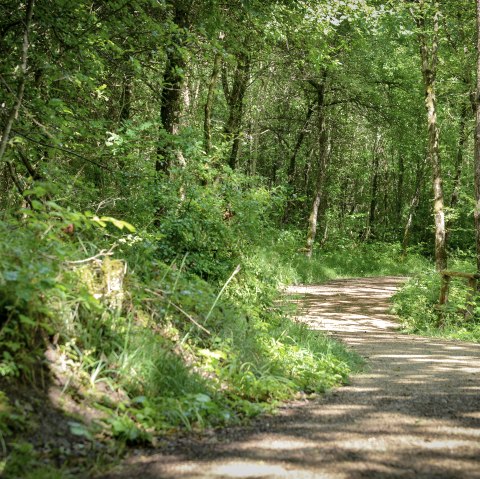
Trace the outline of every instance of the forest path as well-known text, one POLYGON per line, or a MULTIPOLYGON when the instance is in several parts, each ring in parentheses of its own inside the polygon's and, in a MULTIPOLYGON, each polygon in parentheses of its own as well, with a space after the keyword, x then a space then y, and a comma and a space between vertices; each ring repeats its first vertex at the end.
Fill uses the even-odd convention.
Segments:
POLYGON ((109 475, 108 479, 119 478, 296 478, 354 479, 361 478, 442 478, 480 478, 480 345, 399 334, 395 318, 388 314, 390 297, 402 282, 403 278, 383 277, 331 281, 324 285, 292 287, 289 292, 303 294, 301 318, 313 328, 325 330, 368 359, 367 370, 362 374, 353 377, 350 385, 335 389, 314 401, 293 403, 281 408, 279 416, 260 419, 248 427, 227 429, 204 439, 175 442, 161 452, 149 454, 143 451, 131 457, 120 473, 109 475))

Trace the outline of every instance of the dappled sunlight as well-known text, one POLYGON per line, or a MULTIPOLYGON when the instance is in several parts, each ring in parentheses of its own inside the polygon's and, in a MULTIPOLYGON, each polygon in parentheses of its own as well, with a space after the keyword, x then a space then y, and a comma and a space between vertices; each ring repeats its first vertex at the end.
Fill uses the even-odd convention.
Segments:
POLYGON ((304 295, 301 314, 297 319, 342 341, 368 359, 365 371, 352 379, 350 384, 333 390, 315 400, 281 407, 278 415, 248 427, 239 429, 237 434, 219 433, 214 444, 204 444, 197 450, 182 450, 182 467, 172 466, 161 468, 158 458, 147 471, 158 471, 165 478, 228 477, 261 478, 303 477, 355 479, 375 477, 388 479, 405 478, 480 478, 480 345, 403 335, 398 332, 398 324, 389 311, 388 299, 403 280, 399 278, 369 279, 334 281, 326 285, 293 287, 290 292, 304 295))
POLYGON ((307 439, 297 438, 293 438, 288 435, 284 435, 273 438, 267 437, 265 441, 259 441, 257 437, 251 441, 247 441, 239 445, 240 449, 254 447, 260 450, 271 450, 284 451, 301 450, 307 447, 316 447, 316 442, 307 439))
POLYGON ((241 478, 278 477, 287 477, 287 472, 284 467, 276 465, 262 464, 257 461, 239 461, 233 460, 217 466, 204 468, 201 470, 196 470, 193 468, 186 465, 177 472, 181 473, 184 472, 193 473, 193 475, 188 477, 210 477, 214 478, 218 477, 223 478, 241 478))

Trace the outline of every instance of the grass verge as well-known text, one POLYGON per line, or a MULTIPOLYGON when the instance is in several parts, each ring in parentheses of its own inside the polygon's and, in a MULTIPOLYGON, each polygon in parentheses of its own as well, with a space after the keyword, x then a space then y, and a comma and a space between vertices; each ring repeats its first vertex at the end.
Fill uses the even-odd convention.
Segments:
MULTIPOLYGON (((477 294, 473 298, 465 280, 454 278, 450 284, 448 303, 442 307, 438 305, 441 284, 439 274, 431 268, 427 271, 416 275, 407 282, 404 286, 393 298, 394 305, 393 310, 400 318, 406 332, 436 337, 440 337, 467 341, 480 342, 480 301, 477 294)), ((465 272, 475 272, 474 262, 463 259, 452 260, 452 265, 450 269, 465 272)))
POLYGON ((22 230, 15 251, 6 247, 1 259, 2 275, 0 306, 3 312, 0 341, 3 349, 0 366, 2 396, 0 403, 0 470, 5 478, 73 477, 94 471, 119 456, 126 447, 133 445, 156 445, 164 436, 183 431, 196 431, 240 423, 302 393, 317 393, 347 381, 350 373, 360 367, 361 360, 338 343, 291 320, 276 304, 281 284, 292 279, 293 266, 278 267, 263 249, 241 257, 240 268, 235 268, 224 282, 212 284, 186 269, 187 254, 166 265, 156 254, 156 239, 147 234, 116 235, 115 256, 111 256, 113 229, 100 240, 94 224, 98 219, 61 211, 60 218, 45 214, 35 216, 29 229, 22 230), (63 230, 73 220, 88 233, 77 241, 65 240, 63 230), (29 254, 34 244, 37 251, 34 257, 29 254), (58 260, 52 265, 52 250, 58 260))

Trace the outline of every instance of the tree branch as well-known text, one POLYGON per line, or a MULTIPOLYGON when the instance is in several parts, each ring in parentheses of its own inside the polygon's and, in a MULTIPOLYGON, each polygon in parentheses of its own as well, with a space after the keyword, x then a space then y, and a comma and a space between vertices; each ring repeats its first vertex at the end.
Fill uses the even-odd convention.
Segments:
POLYGON ((20 79, 17 90, 16 100, 11 110, 2 133, 2 138, 0 144, 0 164, 2 162, 7 146, 14 121, 17 119, 23 98, 25 88, 27 69, 27 60, 30 43, 29 42, 29 33, 32 21, 33 14, 34 0, 28 0, 26 7, 25 29, 24 30, 21 61, 19 66, 20 74, 20 79))

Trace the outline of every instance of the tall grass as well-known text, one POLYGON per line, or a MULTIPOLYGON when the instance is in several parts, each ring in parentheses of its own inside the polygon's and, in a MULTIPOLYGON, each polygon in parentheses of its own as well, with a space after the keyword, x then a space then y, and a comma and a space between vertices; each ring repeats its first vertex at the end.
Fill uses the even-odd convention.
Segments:
MULTIPOLYGON (((403 287, 394 297, 394 312, 398 314, 402 322, 406 332, 432 336, 480 342, 480 300, 477 295, 472 296, 466 281, 458 278, 453 278, 450 283, 448 303, 440 307, 439 300, 441 283, 439 274, 431 268, 414 276, 403 287), (466 314, 468 310, 471 314, 466 314)), ((473 260, 469 260, 463 256, 456 258, 452 258, 449 269, 466 272, 475 272, 475 265, 473 260)))
POLYGON ((319 283, 338 278, 391 275, 404 276, 411 276, 426 270, 430 267, 429 261, 414 250, 409 251, 407 255, 402 254, 400 244, 394 243, 353 243, 341 242, 330 244, 324 248, 315 250, 311 258, 307 258, 298 246, 302 244, 303 233, 296 231, 285 231, 267 248, 257 251, 255 258, 262 266, 273 273, 272 277, 285 284, 308 284, 319 283))

